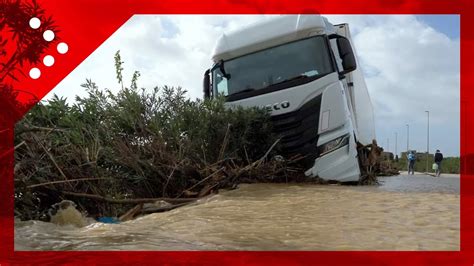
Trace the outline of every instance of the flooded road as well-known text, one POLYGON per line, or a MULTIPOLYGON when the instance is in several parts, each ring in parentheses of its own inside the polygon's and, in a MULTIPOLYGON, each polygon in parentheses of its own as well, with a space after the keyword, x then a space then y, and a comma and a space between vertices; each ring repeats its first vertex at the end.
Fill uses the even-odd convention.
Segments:
POLYGON ((460 220, 459 177, 451 176, 437 178, 421 175, 409 176, 400 176, 380 178, 382 186, 356 186, 289 184, 242 184, 235 190, 222 192, 194 204, 163 213, 152 214, 121 224, 110 224, 92 223, 86 227, 62 226, 37 221, 15 222, 15 250, 22 250, 459 250, 460 220))

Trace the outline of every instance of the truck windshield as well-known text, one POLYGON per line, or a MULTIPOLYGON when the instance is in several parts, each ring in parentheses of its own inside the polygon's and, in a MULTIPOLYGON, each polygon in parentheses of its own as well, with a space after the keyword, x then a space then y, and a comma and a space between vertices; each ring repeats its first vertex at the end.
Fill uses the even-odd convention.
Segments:
POLYGON ((263 93, 265 88, 276 87, 279 83, 281 88, 286 87, 283 85, 295 86, 291 81, 301 80, 300 84, 311 81, 334 71, 333 66, 325 37, 321 36, 317 36, 270 48, 223 62, 223 66, 214 68, 212 72, 213 76, 213 87, 214 91, 225 96, 242 95, 248 92, 259 90, 263 93), (220 71, 224 69, 225 75, 220 71))

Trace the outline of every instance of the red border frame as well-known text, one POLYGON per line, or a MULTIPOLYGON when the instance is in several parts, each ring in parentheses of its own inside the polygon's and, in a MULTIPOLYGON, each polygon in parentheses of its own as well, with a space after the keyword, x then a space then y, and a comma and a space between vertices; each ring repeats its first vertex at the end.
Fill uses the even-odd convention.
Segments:
MULTIPOLYGON (((0 177, 2 181, 0 188, 0 265, 12 263, 48 263, 97 264, 130 262, 134 263, 211 264, 309 264, 385 264, 390 265, 407 264, 440 264, 453 265, 457 264, 474 265, 474 185, 473 178, 474 162, 469 155, 474 152, 473 141, 467 137, 473 135, 473 126, 470 122, 469 115, 474 113, 473 106, 474 41, 473 18, 474 4, 472 0, 449 1, 373 0, 360 1, 354 0, 337 1, 331 0, 308 1, 308 0, 279 1, 263 0, 225 0, 203 1, 179 0, 175 1, 127 0, 122 1, 104 0, 49 1, 39 0, 38 3, 53 17, 61 31, 59 37, 69 44, 70 52, 56 60, 54 73, 45 71, 39 81, 23 80, 17 85, 35 95, 40 99, 57 84, 129 18, 134 14, 268 14, 294 13, 345 14, 461 14, 461 123, 461 252, 351 252, 230 252, 203 251, 183 252, 37 252, 14 251, 13 192, 13 134, 14 117, 5 125, 0 125, 0 156, 9 151, 9 155, 0 160, 0 177)), ((12 117, 12 110, 7 109, 0 98, 0 116, 12 117)))

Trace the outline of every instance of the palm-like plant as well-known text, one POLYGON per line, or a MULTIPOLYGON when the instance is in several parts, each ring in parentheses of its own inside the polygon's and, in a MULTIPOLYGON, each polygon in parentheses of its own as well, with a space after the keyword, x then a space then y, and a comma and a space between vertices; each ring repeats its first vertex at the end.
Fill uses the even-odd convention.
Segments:
POLYGON ((46 51, 53 42, 48 42, 43 39, 43 33, 46 29, 54 31, 57 35, 58 30, 51 17, 47 17, 44 10, 33 0, 32 3, 18 0, 0 0, 0 30, 3 36, 0 35, 0 56, 1 60, 0 67, 0 83, 4 82, 6 76, 17 81, 17 74, 25 75, 20 69, 25 63, 34 64, 38 63, 42 54, 46 51), (39 29, 32 29, 29 25, 29 20, 34 17, 41 19, 41 25, 39 29), (7 36, 10 38, 3 37, 7 36))
MULTIPOLYGON (((15 82, 19 82, 19 76, 27 76, 22 70, 26 63, 32 65, 39 63, 44 52, 55 42, 48 42, 43 39, 43 33, 46 29, 54 31, 57 36, 58 30, 51 17, 47 17, 44 10, 39 6, 35 0, 30 2, 17 0, 0 0, 0 100, 2 104, 2 111, 12 113, 9 115, 2 116, 2 120, 6 119, 9 121, 0 121, 3 124, 7 124, 20 118, 24 111, 30 107, 31 103, 21 103, 17 101, 17 97, 20 92, 26 92, 15 89, 15 82), (41 19, 41 25, 39 29, 34 29, 29 26, 29 20, 34 17, 41 19)), ((39 99, 32 99, 33 103, 39 99)))

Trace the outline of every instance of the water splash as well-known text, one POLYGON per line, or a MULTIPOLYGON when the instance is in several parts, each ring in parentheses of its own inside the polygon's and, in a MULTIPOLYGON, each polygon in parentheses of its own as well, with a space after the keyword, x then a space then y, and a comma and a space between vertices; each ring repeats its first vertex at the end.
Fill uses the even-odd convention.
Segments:
POLYGON ((88 220, 81 212, 76 209, 77 205, 73 202, 69 200, 64 200, 59 203, 54 204, 49 211, 50 221, 55 224, 60 225, 73 225, 79 227, 83 227, 89 224, 88 220))

